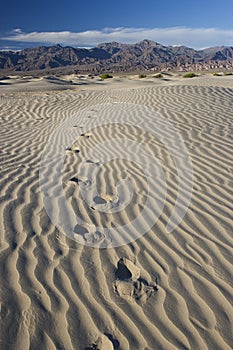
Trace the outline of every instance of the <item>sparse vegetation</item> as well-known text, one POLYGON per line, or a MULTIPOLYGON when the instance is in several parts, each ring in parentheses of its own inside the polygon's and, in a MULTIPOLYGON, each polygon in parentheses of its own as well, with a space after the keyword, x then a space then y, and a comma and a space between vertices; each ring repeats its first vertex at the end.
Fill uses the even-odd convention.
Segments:
POLYGON ((157 74, 153 77, 158 78, 163 78, 163 76, 160 72, 159 74, 157 74))
POLYGON ((213 76, 221 76, 221 74, 216 72, 215 73, 214 71, 213 76))
POLYGON ((182 76, 185 78, 190 78, 197 77, 197 75, 195 73, 191 72, 187 73, 182 76))
POLYGON ((145 78, 147 76, 144 74, 139 74, 139 78, 142 79, 140 78, 145 78))
POLYGON ((105 80, 106 79, 113 78, 113 76, 109 74, 106 73, 101 75, 101 79, 105 80))
POLYGON ((226 72, 225 71, 224 76, 229 76, 233 75, 233 72, 226 72))

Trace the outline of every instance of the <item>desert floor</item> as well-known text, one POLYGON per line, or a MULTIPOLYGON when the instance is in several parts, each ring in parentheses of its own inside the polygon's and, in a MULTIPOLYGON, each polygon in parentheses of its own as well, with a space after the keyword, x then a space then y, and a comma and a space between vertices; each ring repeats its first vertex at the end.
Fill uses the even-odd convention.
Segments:
POLYGON ((233 77, 204 75, 193 79, 184 79, 178 73, 159 80, 149 76, 140 80, 137 76, 118 76, 102 82, 98 77, 74 76, 34 78, 9 77, 0 80, 0 160, 0 191, 0 349, 23 350, 62 350, 112 349, 127 350, 229 350, 233 349, 233 210, 233 77), (149 209, 141 216, 150 197, 149 209), (122 179, 130 181, 131 185, 125 182, 118 186, 122 179), (168 231, 168 221, 174 226, 168 231), (63 193, 59 193, 59 180, 63 193))

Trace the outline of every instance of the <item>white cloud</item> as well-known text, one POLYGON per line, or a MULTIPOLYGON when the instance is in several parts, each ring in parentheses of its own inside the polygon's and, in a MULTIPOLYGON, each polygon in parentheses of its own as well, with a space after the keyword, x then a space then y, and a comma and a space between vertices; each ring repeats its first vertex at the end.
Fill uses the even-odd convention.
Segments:
POLYGON ((2 46, 0 49, 1 52, 6 51, 13 51, 16 52, 21 50, 18 49, 14 46, 2 46))
POLYGON ((128 28, 120 27, 118 28, 105 28, 101 30, 92 30, 80 32, 60 31, 62 32, 36 32, 24 33, 18 28, 13 30, 11 35, 1 38, 1 40, 6 40, 20 42, 52 44, 72 45, 75 46, 87 47, 94 46, 100 43, 115 41, 125 43, 135 43, 141 40, 146 39, 154 40, 165 45, 184 45, 195 48, 200 48, 214 46, 225 45, 229 46, 233 45, 233 30, 226 30, 215 28, 197 28, 181 27, 159 28, 128 28))
POLYGON ((12 33, 17 34, 22 33, 22 30, 20 28, 16 28, 12 30, 12 33))

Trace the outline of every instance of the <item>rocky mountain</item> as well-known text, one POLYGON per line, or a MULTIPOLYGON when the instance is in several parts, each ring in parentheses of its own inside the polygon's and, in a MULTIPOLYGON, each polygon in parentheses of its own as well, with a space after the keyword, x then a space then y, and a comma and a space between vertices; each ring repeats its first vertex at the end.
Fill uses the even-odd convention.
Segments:
POLYGON ((224 46, 220 47, 214 47, 203 50, 203 53, 206 60, 233 60, 233 47, 229 47, 224 46))
POLYGON ((62 47, 61 45, 49 46, 42 46, 31 48, 16 52, 10 51, 4 51, 0 52, 0 69, 3 71, 21 71, 50 70, 54 68, 61 68, 66 67, 69 71, 97 73, 104 71, 123 72, 128 71, 151 70, 158 70, 163 68, 170 69, 180 69, 184 67, 211 64, 214 66, 220 62, 227 62, 233 64, 233 47, 222 46, 198 51, 184 46, 164 46, 154 41, 148 40, 144 40, 135 44, 123 44, 115 42, 99 44, 96 48, 88 49, 69 47, 62 47))
POLYGON ((33 48, 28 48, 24 50, 17 52, 8 51, 0 52, 0 69, 12 69, 18 71, 24 71, 42 69, 49 68, 62 67, 72 65, 78 65, 83 63, 87 64, 93 62, 97 60, 106 60, 112 56, 105 51, 100 48, 86 49, 67 47, 63 47, 60 45, 56 45, 51 47, 41 46, 33 48))

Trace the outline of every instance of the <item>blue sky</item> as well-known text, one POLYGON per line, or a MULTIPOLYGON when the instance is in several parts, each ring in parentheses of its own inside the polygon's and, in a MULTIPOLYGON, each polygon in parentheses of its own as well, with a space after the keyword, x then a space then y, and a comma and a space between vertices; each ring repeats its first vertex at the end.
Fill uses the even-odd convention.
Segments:
POLYGON ((64 45, 69 45, 81 47, 90 47, 102 42, 114 41, 132 43, 145 39, 151 39, 166 45, 184 45, 196 48, 201 48, 210 46, 225 45, 233 46, 233 0, 227 0, 205 0, 188 0, 174 1, 168 0, 158 1, 146 0, 142 1, 136 0, 119 0, 115 2, 108 0, 97 1, 57 0, 42 0, 33 2, 28 0, 15 0, 2 2, 1 9, 0 32, 0 49, 18 49, 42 44, 49 45, 60 43, 64 45))

